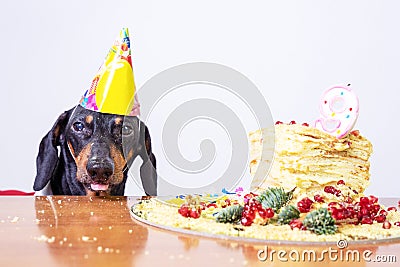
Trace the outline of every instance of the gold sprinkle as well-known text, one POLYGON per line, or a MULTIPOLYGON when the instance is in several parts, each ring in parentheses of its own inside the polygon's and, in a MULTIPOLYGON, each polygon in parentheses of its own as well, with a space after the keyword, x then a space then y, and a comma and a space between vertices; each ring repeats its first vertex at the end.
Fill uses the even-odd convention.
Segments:
POLYGON ((19 217, 15 216, 11 221, 11 223, 15 223, 19 221, 19 217))

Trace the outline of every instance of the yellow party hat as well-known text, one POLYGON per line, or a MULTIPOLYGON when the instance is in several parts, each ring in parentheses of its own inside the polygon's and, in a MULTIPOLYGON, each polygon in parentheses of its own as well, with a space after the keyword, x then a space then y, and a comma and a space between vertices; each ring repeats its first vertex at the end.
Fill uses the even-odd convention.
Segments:
POLYGON ((135 87, 134 78, 132 67, 130 42, 128 28, 123 28, 108 53, 103 63, 93 79, 90 87, 81 98, 80 105, 87 109, 104 113, 107 113, 119 115, 128 115, 132 116, 137 115, 132 111, 134 106, 135 87))

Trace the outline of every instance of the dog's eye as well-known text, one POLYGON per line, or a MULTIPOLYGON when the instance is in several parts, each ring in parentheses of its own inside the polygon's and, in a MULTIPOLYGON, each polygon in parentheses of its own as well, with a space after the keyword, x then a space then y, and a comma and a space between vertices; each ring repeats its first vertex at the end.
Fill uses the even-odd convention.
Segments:
POLYGON ((83 130, 85 128, 83 123, 79 122, 75 122, 73 125, 74 130, 79 132, 83 130))
POLYGON ((133 133, 133 129, 132 127, 128 125, 124 125, 122 128, 122 134, 125 135, 129 135, 133 133))

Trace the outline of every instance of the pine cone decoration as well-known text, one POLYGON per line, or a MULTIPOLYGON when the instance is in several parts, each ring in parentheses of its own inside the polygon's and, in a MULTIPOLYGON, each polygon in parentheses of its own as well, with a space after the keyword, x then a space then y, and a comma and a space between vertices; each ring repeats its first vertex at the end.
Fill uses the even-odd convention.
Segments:
POLYGON ((281 207, 285 206, 291 199, 293 195, 294 189, 288 192, 287 192, 282 188, 273 187, 267 189, 262 193, 258 196, 255 198, 262 204, 263 208, 272 208, 275 212, 279 211, 281 207))
POLYGON ((223 209, 216 214, 216 221, 220 223, 233 223, 237 222, 241 219, 243 210, 243 206, 239 205, 231 205, 233 206, 229 206, 223 209))
POLYGON ((298 209, 292 205, 288 205, 288 206, 283 207, 278 215, 278 223, 281 224, 288 224, 294 219, 296 219, 300 217, 300 213, 298 209))
POLYGON ((320 209, 310 212, 305 218, 303 222, 303 225, 309 230, 313 232, 318 235, 324 234, 326 235, 335 234, 337 230, 337 226, 335 225, 335 221, 327 209, 328 208, 320 208, 320 209))

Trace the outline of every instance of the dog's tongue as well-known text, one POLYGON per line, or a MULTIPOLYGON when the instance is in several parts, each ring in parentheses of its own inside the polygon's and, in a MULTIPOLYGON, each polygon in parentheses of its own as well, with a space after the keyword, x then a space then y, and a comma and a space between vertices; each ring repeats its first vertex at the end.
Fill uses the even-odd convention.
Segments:
POLYGON ((103 191, 107 190, 109 185, 107 184, 96 184, 92 183, 91 185, 91 189, 95 191, 103 191))

